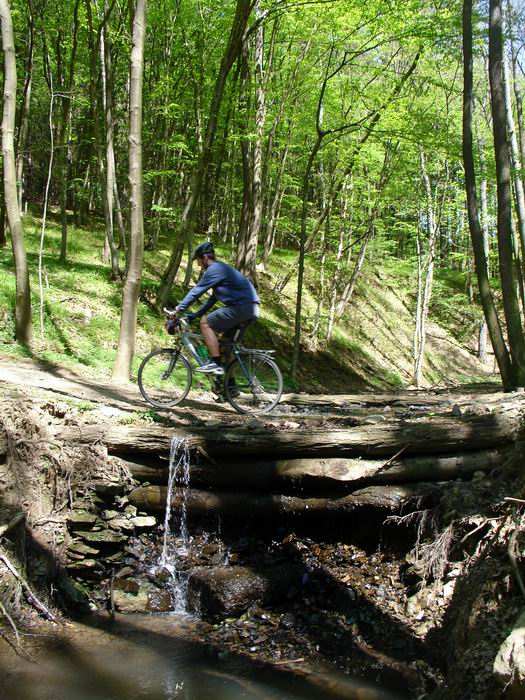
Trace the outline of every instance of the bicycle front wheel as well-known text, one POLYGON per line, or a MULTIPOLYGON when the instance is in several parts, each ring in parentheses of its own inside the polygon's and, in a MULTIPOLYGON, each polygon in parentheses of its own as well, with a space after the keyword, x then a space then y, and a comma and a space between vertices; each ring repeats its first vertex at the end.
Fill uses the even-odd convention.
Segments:
POLYGON ((224 392, 228 401, 237 412, 245 414, 260 414, 269 412, 276 406, 280 399, 283 391, 283 381, 281 373, 275 362, 265 354, 253 352, 242 352, 227 367, 224 380, 224 392))
POLYGON ((143 359, 138 371, 138 384, 142 395, 148 403, 156 407, 165 408, 173 407, 185 399, 190 389, 192 380, 192 371, 190 363, 178 350, 167 348, 153 351, 143 359))

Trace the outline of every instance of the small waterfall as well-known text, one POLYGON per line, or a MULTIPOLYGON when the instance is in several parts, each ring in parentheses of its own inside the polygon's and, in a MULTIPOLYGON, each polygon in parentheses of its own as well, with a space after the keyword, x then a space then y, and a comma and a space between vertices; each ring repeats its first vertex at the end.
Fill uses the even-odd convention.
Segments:
POLYGON ((180 613, 186 612, 187 606, 187 579, 183 572, 179 571, 177 565, 180 559, 187 555, 189 539, 187 524, 187 496, 190 478, 190 455, 186 438, 174 437, 171 442, 170 453, 169 470, 164 527, 163 546, 157 568, 165 570, 170 573, 174 604, 174 611, 180 613), (173 510, 170 505, 175 486, 180 489, 181 503, 178 534, 172 528, 173 510), (173 544, 175 539, 179 540, 177 545, 173 544))

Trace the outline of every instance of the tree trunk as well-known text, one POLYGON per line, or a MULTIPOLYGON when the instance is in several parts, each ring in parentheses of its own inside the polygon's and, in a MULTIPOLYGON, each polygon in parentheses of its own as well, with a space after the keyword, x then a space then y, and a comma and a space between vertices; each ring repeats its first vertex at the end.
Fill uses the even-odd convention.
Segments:
MULTIPOLYGON (((112 263, 113 274, 118 276, 118 254, 115 242, 114 227, 114 209, 116 184, 114 138, 114 104, 113 85, 114 81, 112 55, 108 26, 106 21, 101 38, 100 53, 102 72, 102 101, 104 113, 105 137, 105 160, 106 164, 105 179, 105 191, 101 194, 105 200, 105 205, 108 235, 107 236, 112 255, 117 258, 112 263)), ((108 12, 108 4, 106 0, 104 7, 104 13, 108 12)))
POLYGON ((171 288, 181 262, 183 252, 185 247, 191 245, 195 224, 195 215, 207 164, 210 158, 227 77, 242 47, 242 43, 252 6, 251 0, 237 0, 236 11, 227 45, 221 63, 215 84, 211 103, 203 146, 192 173, 189 189, 175 243, 168 265, 163 275, 159 288, 158 305, 162 308, 167 302, 171 288))
POLYGON ((512 108, 510 78, 506 59, 503 59, 503 79, 507 130, 512 168, 512 175, 514 187, 519 246, 520 255, 518 259, 518 275, 523 274, 523 263, 525 260, 525 198, 522 178, 521 177, 521 166, 518 142, 512 108))
POLYGON ((242 202, 238 232, 236 258, 235 267, 242 269, 245 258, 253 200, 252 154, 253 148, 251 143, 250 126, 251 98, 251 75, 247 43, 244 43, 240 60, 241 66, 239 109, 239 130, 242 135, 240 141, 243 189, 242 194, 242 202))
MULTIPOLYGON (((303 288, 307 234, 308 203, 310 187, 310 176, 314 161, 321 146, 325 133, 318 130, 316 141, 310 153, 305 171, 303 176, 302 193, 302 203, 300 227, 300 239, 296 299, 294 329, 294 336, 290 374, 293 381, 295 382, 298 368, 302 326, 302 310, 303 288)), ((328 214, 326 206, 324 210, 328 214)))
POLYGON ((141 285, 144 247, 142 144, 142 102, 144 49, 146 26, 146 0, 137 0, 133 24, 133 42, 130 63, 130 111, 129 134, 129 160, 130 206, 131 211, 130 226, 129 263, 124 286, 119 341, 113 377, 114 381, 129 381, 135 345, 137 321, 137 309, 141 285))
MULTIPOLYGON (((336 497, 306 498, 276 494, 267 495, 248 492, 213 492, 191 489, 183 496, 177 492, 172 495, 170 504, 172 509, 180 510, 183 502, 190 515, 208 516, 218 514, 229 519, 240 517, 244 521, 256 518, 270 519, 274 520, 284 516, 309 517, 319 514, 325 517, 335 517, 355 514, 355 508, 364 507, 380 508, 389 511, 396 511, 412 502, 419 501, 437 490, 429 485, 416 485, 407 486, 372 486, 360 490, 352 494, 336 497)), ((157 512, 164 512, 166 507, 167 488, 162 486, 145 486, 134 489, 129 495, 130 503, 141 510, 157 512)))
MULTIPOLYGON (((335 262, 335 267, 332 279, 326 337, 328 342, 332 337, 336 319, 336 306, 338 299, 338 295, 346 231, 349 227, 349 203, 352 191, 352 179, 347 177, 348 181, 343 188, 343 199, 342 203, 340 231, 335 262)), ((352 235, 348 232, 348 239, 352 235)), ((347 248, 350 249, 350 244, 347 248)))
POLYGON ((423 423, 422 419, 400 420, 379 424, 360 424, 353 427, 329 430, 317 427, 308 430, 292 429, 287 432, 263 429, 255 431, 251 425, 237 424, 231 429, 223 425, 215 427, 197 426, 186 428, 161 427, 156 425, 138 426, 67 426, 57 433, 57 439, 88 444, 99 442, 107 446, 109 452, 116 454, 168 454, 173 437, 185 438, 189 449, 201 447, 214 458, 219 455, 251 455, 260 458, 278 455, 279 459, 306 457, 366 457, 383 456, 390 458, 402 449, 404 455, 446 454, 501 447, 516 441, 521 421, 517 412, 511 413, 496 413, 458 418, 442 416, 423 423))
POLYGON ((491 104, 497 183, 497 230, 502 298, 506 322, 511 362, 511 374, 510 379, 513 386, 520 387, 525 386, 525 341, 517 295, 517 281, 514 267, 511 228, 512 223, 510 165, 508 144, 506 134, 506 124, 505 103, 502 76, 503 44, 502 37, 502 0, 490 0, 489 31, 489 74, 491 93, 491 104))
MULTIPOLYGON (((100 37, 103 27, 101 26, 98 31, 94 27, 91 0, 86 0, 86 5, 88 25, 88 30, 90 82, 89 88, 90 92, 90 101, 91 119, 94 138, 95 153, 97 164, 105 221, 105 235, 103 253, 102 257, 106 261, 109 253, 112 280, 116 280, 120 278, 118 258, 118 251, 115 244, 113 232, 112 203, 112 197, 108 202, 107 191, 107 164, 102 154, 102 144, 98 111, 97 107, 100 101, 97 95, 97 85, 99 84, 97 67, 99 55, 100 37)), ((110 15, 106 14, 103 20, 105 24, 108 20, 110 15)), ((104 76, 102 82, 104 83, 104 76)))
MULTIPOLYGON (((525 130, 523 112, 523 99, 517 74, 518 68, 518 57, 515 45, 514 36, 515 19, 513 12, 511 1, 507 0, 507 16, 509 24, 509 30, 511 54, 511 58, 513 82, 513 86, 515 98, 519 137, 520 159, 522 164, 525 163, 525 130)), ((520 176, 525 186, 525 173, 520 176)))
POLYGON ((290 143, 288 139, 280 157, 278 173, 276 179, 272 201, 269 209, 269 213, 260 266, 261 271, 265 270, 274 247, 277 224, 284 191, 282 184, 290 143))
MULTIPOLYGON (((256 100, 255 111, 255 136, 251 152, 251 171, 252 179, 250 188, 251 200, 249 224, 244 243, 244 254, 238 268, 257 286, 257 247, 261 229, 263 198, 262 187, 263 165, 263 138, 266 115, 266 85, 264 67, 264 25, 261 21, 255 32, 255 96, 256 100)), ((257 20, 261 20, 261 13, 259 0, 255 0, 255 15, 257 20)))
MULTIPOLYGON (((228 458, 224 457, 214 464, 199 462, 190 465, 191 482, 192 486, 239 486, 259 491, 270 491, 280 489, 304 494, 326 492, 335 493, 352 490, 366 484, 381 484, 452 480, 468 477, 477 471, 490 471, 501 466, 510 454, 504 450, 483 450, 468 453, 445 456, 427 456, 401 457, 386 463, 384 459, 350 458, 318 458, 258 460, 228 458)), ((140 464, 113 457, 113 461, 128 469, 136 481, 157 484, 167 484, 169 475, 167 463, 154 465, 140 464)))
POLYGON ((34 18, 30 3, 28 3, 29 25, 28 52, 22 99, 22 103, 19 118, 17 147, 16 170, 16 174, 18 189, 18 200, 21 214, 23 211, 24 186, 23 179, 25 151, 29 133, 29 120, 31 101, 33 70, 34 32, 34 18))
MULTIPOLYGON (((436 213, 434 209, 432 191, 427 171, 425 153, 421 151, 420 156, 422 175, 425 187, 428 234, 428 240, 425 267, 419 275, 417 311, 414 338, 414 384, 419 388, 422 382, 422 370, 426 340, 426 323, 430 301, 432 293, 434 268, 438 235, 438 224, 436 220, 436 213)), ((419 258, 418 266, 421 266, 421 255, 419 258)))
POLYGON ((67 258, 68 231, 67 208, 67 202, 69 179, 68 146, 72 108, 72 94, 74 83, 74 71, 76 58, 79 21, 78 20, 78 11, 80 0, 76 0, 74 10, 72 46, 71 50, 67 80, 62 80, 60 84, 60 90, 62 94, 62 103, 61 116, 58 139, 57 168, 58 172, 60 196, 61 224, 61 240, 60 261, 66 262, 67 258))
POLYGON ((506 347, 499 319, 496 310, 488 276, 488 263, 483 234, 480 224, 477 200, 473 148, 472 125, 473 89, 472 28, 472 0, 464 0, 463 9, 463 38, 464 72, 463 127, 463 156, 469 225, 474 255, 475 268, 479 287, 480 297, 491 340, 503 385, 507 389, 512 386, 512 380, 510 356, 506 347))
POLYGON ((15 268, 16 291, 15 312, 15 339, 24 346, 29 346, 32 338, 31 315, 31 301, 29 275, 17 191, 14 145, 14 134, 16 103, 16 89, 17 83, 15 50, 11 14, 8 0, 0 0, 0 17, 4 58, 4 79, 2 133, 2 144, 5 204, 11 235, 15 268))

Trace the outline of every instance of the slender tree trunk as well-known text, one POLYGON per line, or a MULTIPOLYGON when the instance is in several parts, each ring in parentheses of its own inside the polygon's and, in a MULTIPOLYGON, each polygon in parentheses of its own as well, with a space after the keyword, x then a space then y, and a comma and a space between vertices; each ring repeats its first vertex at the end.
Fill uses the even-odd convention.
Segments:
POLYGON ((295 382, 299 361, 299 357, 302 327, 302 312, 303 286, 307 236, 306 235, 306 230, 308 214, 308 204, 310 188, 310 177, 314 161, 321 146, 324 134, 318 131, 317 139, 310 153, 303 178, 302 191, 302 202, 299 257, 294 330, 294 338, 292 356, 292 360, 290 370, 291 377, 295 382))
POLYGON ((511 200, 511 173, 508 144, 506 134, 506 123, 505 104, 502 75, 503 46, 502 35, 502 0, 490 0, 489 31, 489 74, 491 93, 491 103, 497 182, 497 199, 498 203, 497 222, 497 230, 502 298, 506 322, 511 360, 511 380, 514 386, 525 386, 525 342, 517 294, 517 281, 514 267, 511 228, 512 221, 511 200))
POLYGON ((284 192, 282 184, 286 163, 290 143, 288 139, 280 159, 272 201, 269 210, 268 219, 264 241, 263 249, 260 266, 261 271, 265 270, 274 247, 275 243, 276 230, 278 218, 284 192))
POLYGON ((189 189, 175 243, 168 265, 163 275, 159 288, 158 303, 161 307, 165 305, 168 299, 172 285, 180 265, 184 248, 191 246, 195 225, 195 216, 207 164, 210 158, 217 127, 219 113, 224 93, 227 78, 233 65, 241 50, 244 35, 252 7, 252 0, 237 0, 236 11, 226 49, 221 62, 212 97, 203 145, 192 174, 189 189))
POLYGON ((240 60, 241 65, 240 74, 239 119, 239 130, 242 135, 240 141, 242 172, 243 192, 238 234, 235 266, 239 269, 243 269, 246 252, 246 247, 249 234, 249 227, 253 202, 252 153, 253 149, 251 141, 251 122, 250 118, 251 110, 251 75, 248 45, 244 43, 240 60))
POLYGON ((340 231, 336 256, 334 273, 332 279, 326 336, 327 341, 331 340, 335 324, 335 317, 338 291, 341 272, 341 268, 344 248, 345 232, 349 225, 349 204, 352 187, 352 183, 350 177, 343 189, 343 196, 340 231))
POLYGON ((8 0, 0 0, 0 17, 4 58, 4 79, 3 102, 2 137, 3 170, 4 176, 4 197, 11 235, 15 267, 16 294, 15 309, 15 339, 23 345, 29 346, 32 338, 30 285, 26 253, 23 237, 23 231, 17 194, 17 190, 14 145, 14 135, 17 79, 16 72, 16 61, 12 20, 8 0))
POLYGON ((5 248, 7 244, 6 223, 6 209, 4 200, 3 191, 0 201, 0 248, 5 248))
MULTIPOLYGON (((112 263, 113 272, 118 276, 118 251, 115 243, 114 226, 114 194, 116 187, 114 137, 114 123, 113 66, 109 30, 106 22, 101 36, 100 55, 102 71, 102 99, 104 112, 105 140, 105 155, 106 167, 104 184, 106 189, 104 193, 107 231, 107 238, 112 256, 117 258, 112 263)), ((103 12, 108 13, 108 4, 106 0, 103 12)))
POLYGON ((119 341, 113 377, 115 381, 129 381, 135 345, 137 321, 137 314, 142 275, 144 239, 143 208, 142 132, 142 104, 144 49, 146 26, 146 0, 137 0, 133 24, 133 42, 130 63, 130 112, 129 135, 129 160, 130 206, 131 210, 130 227, 129 263, 124 286, 119 341))
MULTIPOLYGON (((480 185, 481 229, 483 240, 483 245, 487 267, 487 274, 490 279, 490 258, 489 235, 489 220, 487 196, 487 181, 485 151, 485 145, 479 129, 476 124, 479 157, 480 177, 480 185)), ((487 322, 484 315, 480 323, 478 350, 478 356, 481 362, 486 363, 488 360, 488 350, 487 346, 489 337, 487 322)))
POLYGON ((319 278, 319 289, 315 315, 310 336, 317 343, 320 334, 321 320, 325 298, 326 280, 326 263, 329 237, 330 233, 330 216, 326 218, 320 243, 321 254, 319 278))
MULTIPOLYGON (((385 151, 384 160, 380 177, 376 189, 376 199, 375 204, 368 218, 368 226, 366 232, 362 238, 361 246, 350 279, 345 286, 340 299, 335 308, 331 324, 332 329, 334 323, 340 319, 352 297, 365 260, 367 249, 370 242, 373 239, 375 231, 375 222, 378 216, 380 209, 380 197, 393 171, 393 156, 398 147, 398 144, 389 144, 385 151)), ((349 256, 351 251, 351 245, 348 246, 349 256)))
MULTIPOLYGON (((255 137, 253 145, 251 162, 252 168, 252 181, 250 189, 251 201, 249 226, 246 235, 243 258, 240 262, 239 268, 257 287, 257 247, 261 228, 263 200, 262 184, 263 170, 263 137, 266 115, 266 84, 264 68, 264 25, 261 21, 255 33, 255 94, 256 98, 255 115, 255 137)), ((261 19, 261 13, 259 0, 255 0, 255 15, 257 20, 261 19)))
MULTIPOLYGON (((103 253, 103 259, 106 260, 109 251, 112 279, 116 280, 120 278, 118 258, 118 251, 114 241, 112 211, 112 197, 108 202, 107 191, 107 164, 102 154, 102 145, 101 132, 97 106, 101 103, 97 95, 98 75, 98 61, 100 41, 100 36, 103 26, 97 31, 94 26, 91 0, 86 0, 88 27, 90 82, 89 88, 90 92, 90 99, 91 119, 94 138, 94 145, 101 191, 106 228, 103 253)), ((106 14, 103 20, 105 24, 108 20, 110 15, 106 14)), ((104 76, 101 83, 104 84, 104 76)))
POLYGON ((80 0, 76 0, 74 9, 72 45, 69 63, 69 69, 67 78, 59 83, 62 103, 61 116, 58 138, 57 167, 59 183, 61 219, 61 240, 60 261, 66 262, 67 256, 68 233, 67 202, 69 183, 69 160, 68 147, 71 122, 75 64, 76 60, 78 31, 79 24, 78 17, 78 11, 80 0))
MULTIPOLYGON (((519 138, 520 156, 521 164, 525 163, 525 130, 523 112, 523 99, 517 74, 518 62, 518 57, 515 45, 513 30, 515 25, 515 20, 510 0, 507 0, 507 16, 509 24, 509 30, 511 54, 511 59, 513 82, 513 87, 515 98, 519 138)), ((525 184, 525 174, 521 174, 521 179, 525 184)))
MULTIPOLYGON (((427 171, 425 153, 421 151, 420 158, 422 174, 426 196, 426 208, 428 232, 428 241, 425 268, 421 268, 418 278, 418 312, 416 316, 416 324, 414 342, 414 384, 419 388, 422 382, 422 371, 426 341, 426 323, 433 285, 433 277, 438 236, 438 225, 436 219, 436 213, 434 209, 431 186, 427 171)), ((418 269, 421 264, 422 254, 421 249, 418 264, 418 269)))
POLYGON ((520 256, 521 260, 520 271, 525 260, 525 198, 523 184, 521 177, 521 167, 518 142, 512 107, 509 70, 508 72, 507 60, 503 59, 503 77, 506 119, 512 170, 512 176, 514 188, 519 246, 520 256))
POLYGON ((29 121, 31 101, 33 70, 34 34, 34 18, 30 4, 28 4, 29 24, 28 53, 22 98, 22 103, 19 117, 16 168, 16 174, 18 190, 18 200, 21 214, 23 211, 24 183, 23 174, 24 170, 25 150, 28 139, 29 131, 29 121))
POLYGON ((488 263, 482 230, 480 225, 476 191, 472 129, 473 85, 472 30, 472 0, 464 0, 463 9, 463 40, 464 74, 463 123, 463 156, 469 225, 474 255, 475 266, 481 301, 491 341, 495 354, 503 384, 506 389, 511 388, 512 382, 510 356, 506 347, 501 326, 496 310, 490 286, 488 274, 488 263))

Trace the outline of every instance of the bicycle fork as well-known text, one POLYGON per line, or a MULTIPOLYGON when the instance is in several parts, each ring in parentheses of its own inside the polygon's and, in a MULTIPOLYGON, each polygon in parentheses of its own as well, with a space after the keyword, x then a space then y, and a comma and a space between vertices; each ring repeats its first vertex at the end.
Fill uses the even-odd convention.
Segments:
POLYGON ((161 380, 168 380, 171 375, 173 371, 177 361, 180 355, 180 350, 176 350, 171 356, 168 367, 161 375, 161 380))

